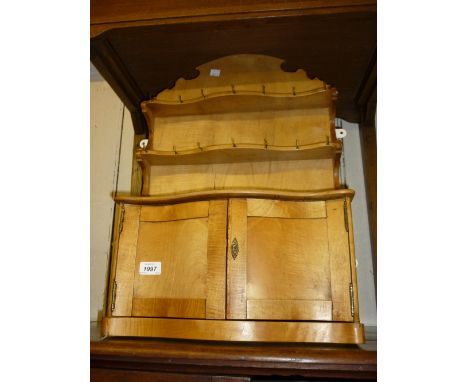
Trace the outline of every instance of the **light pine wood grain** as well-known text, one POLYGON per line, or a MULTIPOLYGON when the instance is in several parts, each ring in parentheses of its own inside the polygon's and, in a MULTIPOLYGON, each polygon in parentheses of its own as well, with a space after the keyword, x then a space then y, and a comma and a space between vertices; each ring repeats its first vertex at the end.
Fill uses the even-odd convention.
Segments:
POLYGON ((326 219, 296 219, 248 217, 247 225, 247 299, 261 300, 259 299, 312 300, 331 300, 330 287, 330 276, 327 227, 326 219))
POLYGON ((227 320, 203 320, 181 319, 147 318, 112 318, 103 318, 103 334, 109 336, 154 337, 168 338, 225 341, 291 342, 342 343, 356 344, 364 342, 364 334, 363 325, 356 323, 310 322, 271 322, 227 320))
MULTIPOLYGON (((202 147, 231 144, 233 139, 236 144, 243 145, 264 144, 265 139, 270 146, 295 148, 297 139, 299 146, 325 143, 330 135, 328 108, 273 110, 274 105, 270 105, 270 110, 258 111, 259 101, 265 101, 264 97, 253 98, 247 97, 231 98, 231 101, 240 100, 235 104, 229 105, 232 109, 222 110, 216 110, 217 113, 198 114, 201 108, 188 115, 166 117, 162 116, 155 117, 153 139, 150 149, 164 151, 172 151, 174 146, 180 151, 184 151, 198 148, 198 143, 202 147), (255 111, 241 112, 239 108, 239 101, 246 102, 253 107, 255 111)), ((178 111, 186 106, 172 108, 178 111)))
POLYGON ((181 298, 204 299, 206 294, 207 251, 208 233, 208 218, 203 218, 161 222, 141 222, 135 268, 134 298, 181 298), (139 275, 139 262, 161 262, 161 275, 139 275))
POLYGON ((268 318, 270 320, 307 320, 330 321, 332 320, 332 301, 308 300, 249 300, 247 302, 247 319, 264 319, 268 318))
POLYGON ((145 190, 145 196, 150 195, 154 196, 165 195, 172 195, 190 192, 206 191, 215 189, 215 175, 212 164, 205 164, 203 165, 181 165, 153 166, 149 167, 150 173, 148 177, 149 181, 147 190, 145 190))
POLYGON ((220 164, 151 166, 150 185, 145 195, 171 195, 183 193, 209 191, 213 190, 258 189, 268 191, 318 191, 334 189, 333 159, 318 159, 316 160, 286 161, 239 163, 226 163, 220 164))
POLYGON ((226 319, 226 261, 227 251, 226 247, 227 217, 227 200, 214 200, 209 202, 208 238, 207 249, 207 272, 206 309, 206 319, 226 319))
MULTIPOLYGON (((135 259, 137 254, 137 244, 139 228, 139 219, 141 207, 132 205, 124 205, 124 218, 119 240, 115 277, 116 288, 115 293, 115 308, 111 315, 116 316, 130 316, 132 309, 134 278, 135 259)), ((113 293, 113 280, 110 280, 110 287, 113 293)))
POLYGON ((134 298, 133 303, 132 316, 155 317, 165 317, 188 318, 205 318, 206 314, 206 308, 205 310, 206 300, 204 299, 190 299, 176 298, 172 299, 168 298, 134 298))
POLYGON ((183 203, 164 206, 142 206, 141 210, 140 221, 151 222, 166 221, 179 220, 208 217, 209 203, 208 201, 198 201, 200 202, 183 203))
POLYGON ((245 199, 229 199, 228 222, 228 245, 227 268, 227 306, 226 319, 245 319, 247 315, 246 298, 247 258, 247 203, 245 199), (233 241, 237 239, 238 247, 238 256, 234 258, 232 248, 233 241))
POLYGON ((327 218, 329 247, 330 255, 331 283, 331 289, 333 304, 333 319, 337 321, 352 321, 349 286, 351 282, 351 268, 349 247, 348 240, 348 233, 346 232, 344 218, 344 198, 337 200, 330 200, 326 202, 328 219, 327 218))
POLYGON ((285 161, 220 164, 213 165, 213 170, 216 175, 214 189, 234 189, 238 188, 249 189, 264 189, 302 191, 333 189, 332 165, 333 166, 332 160, 326 159, 321 160, 285 161))
POLYGON ((247 215, 250 217, 266 217, 289 218, 326 218, 326 209, 324 201, 310 202, 297 202, 276 200, 258 199, 247 199, 247 215))

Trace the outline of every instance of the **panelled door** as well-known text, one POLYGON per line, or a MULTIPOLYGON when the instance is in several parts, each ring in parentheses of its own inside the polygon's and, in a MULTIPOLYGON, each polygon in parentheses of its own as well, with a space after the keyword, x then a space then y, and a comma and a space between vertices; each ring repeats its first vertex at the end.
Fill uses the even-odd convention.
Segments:
POLYGON ((347 214, 345 212, 343 199, 323 201, 287 201, 260 199, 229 199, 228 219, 227 296, 227 310, 226 315, 227 319, 279 320, 353 321, 350 290, 351 278, 350 255, 347 214))
POLYGON ((124 220, 118 242, 117 259, 115 267, 112 316, 157 317, 225 319, 225 293, 227 200, 221 200, 183 203, 161 206, 152 206, 124 205, 124 220))

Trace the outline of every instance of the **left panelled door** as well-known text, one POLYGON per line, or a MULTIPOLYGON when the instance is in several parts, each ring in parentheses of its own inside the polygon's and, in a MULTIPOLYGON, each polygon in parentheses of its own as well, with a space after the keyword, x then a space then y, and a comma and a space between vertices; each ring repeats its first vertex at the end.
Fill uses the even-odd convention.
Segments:
POLYGON ((159 206, 150 206, 124 205, 124 214, 122 228, 119 238, 113 279, 110 286, 114 288, 112 316, 225 319, 225 288, 227 200, 214 200, 212 201, 200 201, 159 206))

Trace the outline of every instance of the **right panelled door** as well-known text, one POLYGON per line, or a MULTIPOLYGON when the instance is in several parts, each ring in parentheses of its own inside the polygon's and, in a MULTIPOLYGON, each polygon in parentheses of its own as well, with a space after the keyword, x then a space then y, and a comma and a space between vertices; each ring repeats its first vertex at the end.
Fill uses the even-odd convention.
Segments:
POLYGON ((322 321, 353 321, 351 306, 351 276, 350 245, 348 237, 349 225, 344 199, 321 201, 288 201, 251 198, 253 199, 233 199, 229 200, 228 234, 227 289, 227 319, 322 321))

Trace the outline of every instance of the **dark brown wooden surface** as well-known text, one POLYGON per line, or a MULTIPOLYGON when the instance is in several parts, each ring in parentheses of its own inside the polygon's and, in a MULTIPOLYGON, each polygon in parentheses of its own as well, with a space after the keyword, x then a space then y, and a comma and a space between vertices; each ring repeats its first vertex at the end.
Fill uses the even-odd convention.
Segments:
POLYGON ((229 19, 236 18, 244 18, 248 14, 264 13, 268 15, 275 15, 275 12, 298 14, 296 12, 307 13, 327 13, 339 11, 348 11, 376 5, 376 0, 248 0, 196 0, 174 0, 170 1, 152 0, 91 0, 91 16, 92 34, 95 35, 113 27, 117 24, 153 24, 174 22, 175 19, 192 18, 217 18, 224 17, 229 19))
MULTIPOLYGON (((355 379, 376 380, 376 352, 363 350, 356 346, 289 344, 262 344, 256 343, 244 344, 194 341, 135 339, 122 339, 110 338, 91 342, 91 365, 96 381, 111 380, 97 377, 104 375, 106 370, 115 374, 114 370, 127 371, 129 375, 136 372, 175 373, 185 373, 189 375, 230 376, 246 377, 261 376, 287 376, 314 377, 340 379, 355 379)), ((142 377, 143 381, 150 380, 142 377)), ((118 380, 132 380, 122 378, 118 380)), ((176 381, 181 380, 174 377, 176 381)))
POLYGON ((352 122, 360 122, 361 117, 358 97, 362 90, 362 83, 373 64, 376 46, 376 1, 261 1, 252 6, 245 1, 223 1, 217 2, 205 0, 196 5, 187 1, 154 1, 143 7, 130 1, 95 0, 91 4, 91 33, 96 36, 91 39, 91 60, 102 75, 110 84, 131 112, 135 129, 139 134, 147 129, 139 106, 141 101, 151 98, 162 90, 172 87, 179 77, 189 79, 197 76, 196 66, 223 56, 242 53, 265 54, 284 59, 283 70, 294 71, 302 67, 311 78, 317 77, 338 89, 337 116, 352 122), (216 15, 224 15, 221 20, 216 15))
POLYGON ((93 382, 169 382, 167 381, 176 382, 212 382, 212 377, 208 375, 194 375, 179 373, 170 373, 149 371, 127 370, 100 368, 91 368, 90 373, 90 381, 93 382))

